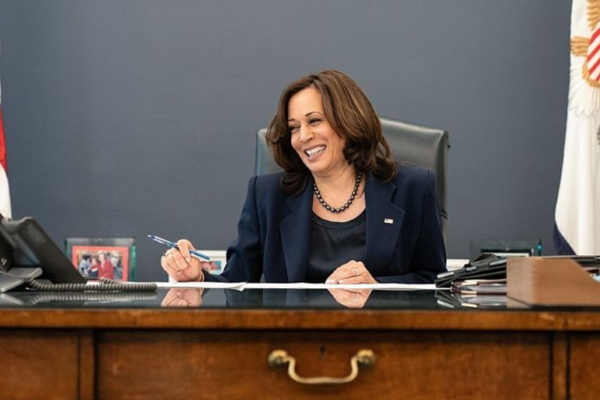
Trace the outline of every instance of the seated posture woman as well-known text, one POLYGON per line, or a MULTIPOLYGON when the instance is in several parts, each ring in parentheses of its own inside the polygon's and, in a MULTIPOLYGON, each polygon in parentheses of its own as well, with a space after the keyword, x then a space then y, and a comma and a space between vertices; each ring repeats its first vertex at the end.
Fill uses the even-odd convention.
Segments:
POLYGON ((434 174, 428 170, 393 162, 388 144, 382 134, 380 121, 369 100, 353 80, 339 71, 328 70, 304 77, 289 85, 282 93, 277 111, 268 128, 267 141, 277 163, 285 172, 251 178, 238 227, 238 237, 227 250, 227 265, 221 276, 215 276, 203 272, 202 262, 191 257, 188 250, 194 248, 190 241, 183 239, 177 242, 179 249, 169 249, 161 259, 162 268, 177 281, 214 280, 236 282, 258 282, 263 275, 265 282, 282 283, 297 282, 334 283, 432 283, 439 272, 444 271, 446 259, 434 174))

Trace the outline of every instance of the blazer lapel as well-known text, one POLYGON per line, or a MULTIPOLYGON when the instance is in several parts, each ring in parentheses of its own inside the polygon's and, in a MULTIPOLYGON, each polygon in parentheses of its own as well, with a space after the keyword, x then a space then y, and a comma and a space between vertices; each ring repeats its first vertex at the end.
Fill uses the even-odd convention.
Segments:
POLYGON ((392 197, 396 190, 396 186, 392 183, 381 183, 369 173, 367 176, 365 192, 366 200, 366 244, 365 265, 373 275, 385 267, 396 249, 405 213, 403 210, 391 201, 392 197))
POLYGON ((298 196, 291 196, 286 201, 286 205, 292 213, 280 222, 280 229, 282 245, 288 278, 288 282, 301 282, 306 280, 310 247, 310 231, 312 216, 312 186, 308 183, 304 191, 298 196))

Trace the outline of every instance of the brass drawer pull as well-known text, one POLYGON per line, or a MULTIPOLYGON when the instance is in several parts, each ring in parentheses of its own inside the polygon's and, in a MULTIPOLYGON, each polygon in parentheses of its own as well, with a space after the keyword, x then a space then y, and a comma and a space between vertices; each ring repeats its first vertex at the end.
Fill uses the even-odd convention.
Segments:
POLYGON ((288 374, 290 378, 298 383, 312 385, 335 384, 342 384, 351 382, 358 376, 359 370, 359 366, 366 367, 371 367, 375 362, 375 356, 372 350, 366 349, 361 349, 350 359, 351 371, 349 375, 344 377, 328 377, 324 376, 316 377, 302 377, 297 374, 295 370, 296 361, 294 357, 288 355, 285 350, 276 350, 272 351, 268 358, 268 364, 273 369, 279 369, 284 368, 287 363, 288 367, 288 374))

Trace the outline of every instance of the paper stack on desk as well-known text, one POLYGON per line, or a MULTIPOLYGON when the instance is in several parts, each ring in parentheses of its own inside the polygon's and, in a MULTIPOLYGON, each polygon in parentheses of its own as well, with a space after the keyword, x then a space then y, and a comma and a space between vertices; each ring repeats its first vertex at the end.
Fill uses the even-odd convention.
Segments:
POLYGON ((456 281, 452 283, 451 290, 453 292, 465 296, 492 295, 506 295, 507 291, 507 279, 481 279, 479 280, 474 280, 456 281))
POLYGON ((506 279, 481 279, 479 280, 473 280, 457 281, 453 282, 449 292, 437 292, 436 297, 438 300, 438 304, 451 308, 465 307, 476 308, 502 308, 506 306, 506 279))

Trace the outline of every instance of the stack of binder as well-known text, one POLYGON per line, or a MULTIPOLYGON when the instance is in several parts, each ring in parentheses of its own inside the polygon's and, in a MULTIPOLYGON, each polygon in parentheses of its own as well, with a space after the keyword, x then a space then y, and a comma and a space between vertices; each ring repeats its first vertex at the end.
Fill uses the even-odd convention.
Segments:
POLYGON ((439 274, 436 281, 436 286, 440 288, 449 288, 450 291, 440 290, 435 293, 439 304, 447 307, 492 308, 501 308, 506 307, 506 259, 492 254, 484 254, 471 261, 460 269, 439 274))
POLYGON ((506 295, 507 291, 506 284, 506 279, 481 279, 477 280, 454 281, 449 290, 440 290, 436 292, 436 297, 439 304, 446 307, 453 308, 459 308, 463 307, 470 308, 502 308, 506 307, 507 299, 506 295))
POLYGON ((484 253, 468 263, 462 268, 453 271, 449 271, 438 274, 435 283, 437 287, 450 287, 453 282, 478 279, 506 279, 506 266, 507 260, 503 257, 499 257, 493 254, 484 253))

